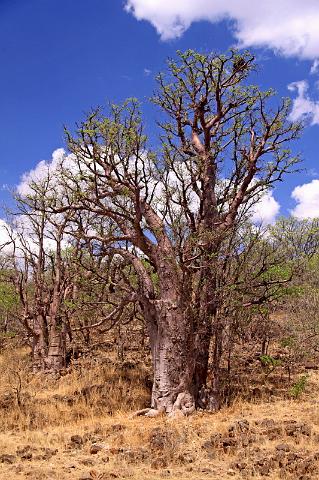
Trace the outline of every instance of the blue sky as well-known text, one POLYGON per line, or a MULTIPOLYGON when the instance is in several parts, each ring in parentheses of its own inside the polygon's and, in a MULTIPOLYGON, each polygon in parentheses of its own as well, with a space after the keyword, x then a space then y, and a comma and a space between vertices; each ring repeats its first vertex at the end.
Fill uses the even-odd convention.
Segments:
MULTIPOLYGON (((174 0, 6 0, 0 0, 0 86, 1 104, 0 127, 0 202, 6 202, 10 198, 7 190, 19 184, 24 173, 35 168, 41 160, 50 161, 55 150, 64 146, 63 125, 73 126, 92 106, 103 105, 107 100, 120 101, 133 95, 142 101, 148 131, 152 134, 156 111, 148 105, 148 98, 155 88, 154 75, 164 68, 165 59, 179 50, 190 48, 206 52, 224 50, 235 44, 251 48, 256 54, 260 69, 255 81, 263 88, 275 87, 279 97, 289 95, 294 100, 292 116, 306 119, 307 126, 301 139, 296 146, 304 158, 304 172, 291 176, 274 190, 273 197, 277 206, 272 213, 286 214, 293 209, 297 217, 319 216, 319 173, 318 156, 319 112, 319 62, 319 4, 317 0, 308 0, 306 7, 298 0, 269 0, 259 7, 249 0, 174 0)), ((273 201, 263 207, 269 210, 275 206, 273 201)))

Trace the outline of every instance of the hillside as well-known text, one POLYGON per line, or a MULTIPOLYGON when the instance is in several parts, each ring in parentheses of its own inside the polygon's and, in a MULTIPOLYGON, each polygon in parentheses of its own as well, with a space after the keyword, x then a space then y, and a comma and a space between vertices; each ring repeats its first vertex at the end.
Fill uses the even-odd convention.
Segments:
POLYGON ((1 355, 0 436, 0 478, 43 480, 143 479, 154 480, 163 478, 196 480, 232 478, 236 479, 253 478, 314 480, 319 477, 319 397, 318 393, 319 373, 315 370, 310 370, 305 388, 299 383, 303 376, 302 367, 288 385, 282 371, 254 380, 260 384, 260 397, 244 400, 242 396, 235 397, 229 406, 216 413, 199 412, 189 417, 179 419, 134 417, 132 413, 148 404, 150 393, 149 373, 145 364, 128 362, 120 364, 108 357, 81 359, 60 378, 50 375, 44 377, 29 373, 29 352, 21 349, 13 362, 12 347, 1 355), (275 378, 281 375, 281 384, 275 378), (297 400, 291 395, 297 393, 297 400))

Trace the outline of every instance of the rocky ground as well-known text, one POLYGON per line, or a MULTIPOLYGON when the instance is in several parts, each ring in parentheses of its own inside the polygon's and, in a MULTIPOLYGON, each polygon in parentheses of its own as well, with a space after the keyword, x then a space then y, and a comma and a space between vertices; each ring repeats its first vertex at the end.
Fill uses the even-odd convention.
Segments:
POLYGON ((72 427, 44 429, 40 431, 8 432, 0 434, 0 478, 15 479, 81 480, 108 479, 190 479, 194 480, 227 478, 242 479, 256 478, 313 480, 319 478, 319 402, 309 399, 301 402, 285 401, 255 405, 241 403, 215 414, 196 413, 193 417, 178 420, 135 418, 131 419, 122 414, 107 417, 96 420, 80 422, 72 427))
POLYGON ((29 353, 23 350, 13 352, 9 350, 0 355, 0 479, 69 480, 123 479, 142 480, 157 480, 165 478, 172 480, 191 480, 256 479, 319 480, 319 372, 315 365, 300 368, 290 380, 283 368, 270 375, 254 364, 251 376, 239 382, 242 388, 233 396, 229 406, 214 414, 198 412, 188 418, 170 419, 163 416, 158 418, 132 417, 132 412, 150 404, 150 370, 142 363, 116 363, 107 358, 85 359, 66 371, 61 377, 30 374, 29 353), (299 388, 292 390, 294 383, 299 388), (306 379, 306 384, 299 380, 306 379))

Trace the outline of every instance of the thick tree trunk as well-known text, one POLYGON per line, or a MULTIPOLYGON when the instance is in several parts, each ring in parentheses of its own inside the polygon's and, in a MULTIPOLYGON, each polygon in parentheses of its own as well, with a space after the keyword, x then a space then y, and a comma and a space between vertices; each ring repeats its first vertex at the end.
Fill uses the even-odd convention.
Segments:
POLYGON ((46 323, 42 318, 38 318, 35 322, 32 349, 32 368, 34 372, 58 372, 65 367, 66 361, 66 333, 65 329, 59 330, 52 328, 48 331, 46 323))
POLYGON ((195 409, 195 404, 197 395, 196 386, 193 382, 195 364, 194 339, 191 322, 186 320, 184 312, 180 309, 176 303, 170 300, 160 300, 156 302, 157 320, 150 332, 150 338, 152 350, 154 374, 154 378, 152 394, 152 408, 169 414, 173 414, 177 411, 181 411, 185 415, 191 414, 195 409))
POLYGON ((42 316, 40 314, 34 319, 33 330, 32 357, 32 371, 36 372, 45 370, 45 365, 46 365, 45 361, 47 356, 47 332, 45 326, 45 322, 42 316))
POLYGON ((47 346, 43 335, 40 333, 41 334, 34 335, 33 339, 32 348, 32 368, 33 372, 37 372, 45 370, 46 366, 47 348, 47 346))
MULTIPOLYGON (((223 339, 219 334, 219 328, 217 328, 218 332, 216 336, 216 324, 218 307, 218 299, 216 295, 216 290, 217 284, 216 273, 218 267, 208 254, 206 261, 207 267, 202 269, 200 284, 202 288, 199 297, 199 317, 196 329, 196 348, 197 356, 195 381, 199 386, 199 392, 198 405, 202 408, 211 411, 215 411, 219 409, 221 405, 219 376, 220 348, 221 344, 218 342, 223 339), (211 341, 213 336, 215 337, 214 351, 210 352, 211 341)), ((216 252, 216 247, 212 244, 209 252, 216 252)))
POLYGON ((212 357, 210 354, 210 349, 212 337, 212 330, 210 317, 205 320, 203 320, 195 336, 196 340, 195 345, 196 361, 193 382, 195 387, 194 390, 197 394, 195 398, 197 407, 211 411, 215 411, 219 409, 221 405, 219 375, 219 363, 220 357, 215 358, 214 351, 212 357))
POLYGON ((49 344, 48 353, 46 361, 46 370, 53 372, 58 372, 63 369, 66 365, 66 333, 63 331, 65 330, 59 331, 54 330, 50 332, 49 339, 49 344))
POLYGON ((153 363, 154 375, 151 406, 153 411, 159 411, 174 415, 177 410, 188 416, 197 408, 216 410, 220 407, 219 394, 212 386, 206 386, 209 362, 211 337, 212 335, 211 320, 208 316, 200 321, 196 321, 188 314, 189 309, 185 300, 180 300, 176 292, 152 303, 154 308, 144 309, 144 313, 147 319, 153 363))

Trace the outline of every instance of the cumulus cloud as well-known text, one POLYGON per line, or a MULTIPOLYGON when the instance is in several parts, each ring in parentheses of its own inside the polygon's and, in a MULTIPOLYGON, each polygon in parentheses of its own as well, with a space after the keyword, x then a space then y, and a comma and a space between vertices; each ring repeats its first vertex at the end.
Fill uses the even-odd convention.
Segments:
POLYGON ((319 218, 319 179, 315 179, 308 183, 295 187, 291 195, 297 204, 295 208, 290 213, 297 218, 301 219, 310 218, 319 218))
POLYGON ((264 193, 260 199, 252 209, 253 213, 251 219, 254 224, 261 224, 265 225, 272 224, 275 220, 278 214, 280 209, 280 205, 274 197, 272 191, 267 191, 269 192, 264 193))
POLYGON ((269 0, 262 2, 254 2, 250 0, 195 0, 176 0, 172 1, 164 0, 127 0, 125 8, 139 20, 147 20, 154 26, 163 40, 179 37, 188 29, 193 22, 204 20, 215 23, 225 19, 233 19, 233 33, 241 47, 269 47, 287 56, 297 56, 301 58, 312 59, 319 57, 319 5, 317 0, 308 0, 304 2, 297 0, 269 0))
MULTIPOLYGON (((59 170, 62 162, 64 166, 76 172, 78 167, 72 154, 68 155, 63 148, 54 150, 51 161, 40 161, 35 168, 24 174, 20 183, 17 188, 20 194, 25 195, 31 192, 30 185, 33 182, 39 182, 46 178, 49 171, 52 182, 57 182, 58 177, 54 176, 54 172, 59 170)), ((280 210, 280 205, 274 197, 272 191, 266 191, 260 195, 260 197, 256 204, 250 207, 251 219, 253 223, 266 225, 274 222, 280 210)), ((179 167, 175 166, 178 171, 178 176, 172 171, 168 172, 165 184, 169 186, 170 195, 172 195, 173 204, 172 209, 178 214, 180 210, 181 183, 180 178, 184 179, 185 184, 190 185, 189 171, 182 163, 179 167)), ((155 209, 161 217, 166 209, 166 197, 167 192, 162 181, 147 179, 148 189, 153 192, 153 205, 155 209)), ((200 203, 197 194, 190 187, 186 194, 190 210, 195 214, 198 212, 200 203)), ((152 164, 149 164, 146 156, 143 168, 141 159, 138 160, 137 165, 138 170, 142 173, 146 169, 151 176, 152 164)), ((136 166, 136 162, 132 160, 132 169, 134 170, 136 166)), ((221 190, 225 187, 224 181, 222 181, 220 186, 221 190)), ((143 174, 141 180, 143 184, 143 174)), ((55 188, 59 188, 57 184, 55 188)))
POLYGON ((310 97, 308 91, 309 86, 307 81, 303 80, 302 81, 294 82, 288 85, 288 89, 293 92, 297 92, 297 97, 293 100, 291 113, 290 114, 290 119, 293 121, 304 120, 308 120, 312 125, 319 124, 319 101, 313 100, 310 97))
POLYGON ((23 175, 20 182, 17 187, 17 192, 22 195, 26 195, 32 192, 30 186, 33 183, 41 182, 47 177, 49 173, 55 172, 58 169, 62 162, 64 162, 64 165, 69 166, 72 161, 72 155, 66 155, 64 148, 60 148, 53 151, 52 157, 50 161, 43 160, 38 163, 35 168, 30 170, 23 175))

